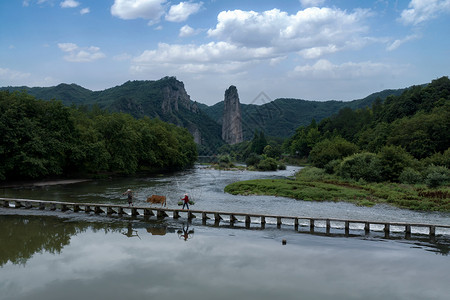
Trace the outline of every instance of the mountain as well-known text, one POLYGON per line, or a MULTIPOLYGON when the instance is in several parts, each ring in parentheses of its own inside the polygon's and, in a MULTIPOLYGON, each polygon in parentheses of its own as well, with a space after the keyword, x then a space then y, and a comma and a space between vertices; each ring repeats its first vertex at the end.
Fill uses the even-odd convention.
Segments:
MULTIPOLYGON (((75 84, 62 84, 52 87, 4 87, 0 90, 19 91, 24 91, 39 99, 48 100, 54 99, 59 100, 65 105, 74 105, 91 107, 95 105, 112 112, 121 112, 128 113, 137 118, 148 117, 155 118, 187 128, 191 133, 199 147, 200 154, 208 154, 215 153, 215 149, 224 143, 221 137, 222 131, 222 121, 224 110, 224 102, 222 101, 210 106, 192 101, 186 91, 183 83, 174 77, 165 77, 154 81, 128 81, 121 85, 100 91, 92 91, 75 84)), ((250 140, 255 130, 264 131, 267 136, 288 137, 294 134, 296 128, 302 125, 308 125, 314 118, 317 122, 336 113, 341 109, 347 107, 354 109, 369 106, 378 98, 383 100, 390 95, 399 95, 406 89, 387 90, 372 94, 362 99, 347 102, 341 101, 326 101, 322 102, 297 99, 280 98, 262 105, 241 104, 243 140, 250 140)))
MULTIPOLYGON (((295 129, 303 125, 309 125, 313 119, 318 122, 323 119, 339 112, 342 108, 347 107, 354 109, 370 107, 377 98, 383 100, 390 96, 397 96, 402 94, 406 89, 400 89, 394 90, 390 89, 375 93, 364 98, 347 102, 331 100, 322 102, 288 98, 280 98, 262 105, 241 104, 242 126, 245 140, 250 140, 253 136, 255 130, 264 131, 267 136, 281 137, 285 138, 291 136, 295 133, 295 129)), ((224 102, 221 101, 212 106, 208 106, 202 104, 198 106, 214 120, 220 124, 222 123, 222 117, 224 109, 224 102)))

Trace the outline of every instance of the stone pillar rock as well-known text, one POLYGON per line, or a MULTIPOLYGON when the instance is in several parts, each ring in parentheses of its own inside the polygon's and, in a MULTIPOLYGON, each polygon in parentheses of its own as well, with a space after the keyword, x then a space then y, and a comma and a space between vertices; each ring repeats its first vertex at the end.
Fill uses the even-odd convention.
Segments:
POLYGON ((222 127, 222 138, 226 143, 230 144, 234 144, 239 143, 243 141, 242 122, 240 102, 236 86, 231 85, 225 92, 224 105, 224 109, 222 127))

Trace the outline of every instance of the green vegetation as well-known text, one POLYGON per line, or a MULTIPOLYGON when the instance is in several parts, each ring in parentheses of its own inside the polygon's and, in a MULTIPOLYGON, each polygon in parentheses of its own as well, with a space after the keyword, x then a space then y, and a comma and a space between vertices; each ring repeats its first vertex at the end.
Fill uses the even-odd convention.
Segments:
POLYGON ((357 180, 361 179, 371 182, 386 182, 425 183, 432 187, 449 184, 450 152, 450 140, 448 132, 450 132, 450 80, 446 77, 442 77, 425 86, 412 87, 399 96, 389 96, 384 102, 379 99, 373 102, 372 108, 356 109, 344 108, 337 114, 322 120, 318 125, 314 122, 307 126, 302 126, 297 129, 295 134, 284 143, 284 150, 294 156, 307 158, 313 166, 323 168, 330 174, 339 175, 343 178, 357 180), (433 168, 433 172, 426 170, 433 168))
POLYGON ((387 204, 402 208, 426 211, 439 211, 450 212, 450 190, 449 186, 437 188, 430 188, 423 184, 419 185, 411 185, 388 182, 380 183, 368 183, 363 180, 347 180, 335 175, 327 174, 324 169, 312 167, 307 167, 296 174, 296 178, 284 179, 270 179, 243 181, 230 184, 225 188, 225 192, 233 194, 252 195, 267 195, 287 197, 307 201, 344 201, 353 203, 362 206, 372 206, 376 204, 387 204))
MULTIPOLYGON (((299 99, 285 98, 281 98, 273 100, 265 100, 268 102, 261 105, 247 104, 241 104, 241 108, 243 124, 243 132, 245 140, 251 140, 254 134, 255 130, 262 131, 269 137, 273 137, 286 138, 291 136, 295 133, 295 129, 301 126, 306 126, 314 120, 319 121, 336 113, 344 107, 355 109, 363 108, 372 104, 377 98, 384 99, 389 96, 396 95, 400 95, 406 89, 400 89, 396 90, 386 90, 372 94, 362 99, 350 101, 311 101, 299 99)), ((220 122, 224 108, 224 102, 222 101, 212 106, 201 105, 200 108, 214 120, 220 122)))
POLYGON ((384 102, 379 98, 374 101, 371 108, 352 109, 347 107, 340 110, 337 114, 323 120, 318 124, 313 120, 310 125, 297 128, 296 133, 283 144, 284 151, 294 157, 308 161, 313 166, 300 172, 295 180, 266 180, 235 183, 225 188, 227 192, 235 194, 265 194, 283 196, 298 199, 320 201, 349 201, 361 205, 372 205, 378 203, 387 203, 400 207, 418 210, 427 210, 450 211, 450 136, 450 80, 446 77, 442 77, 425 86, 412 87, 398 96, 388 96, 384 102))
POLYGON ((125 113, 139 119, 146 117, 152 118, 158 118, 163 121, 186 128, 191 132, 198 132, 201 137, 201 145, 198 145, 198 151, 206 156, 216 152, 216 149, 224 144, 221 138, 221 127, 204 112, 197 107, 197 103, 190 100, 184 88, 184 84, 173 77, 168 76, 154 81, 128 81, 119 86, 100 91, 91 91, 75 84, 60 84, 56 86, 43 88, 11 87, 0 88, 0 90, 7 90, 11 92, 26 92, 38 99, 49 100, 56 99, 62 101, 62 105, 69 106, 73 105, 80 106, 85 106, 89 109, 95 106, 99 108, 110 112, 125 113))
POLYGON ((67 107, 60 102, 38 100, 25 93, 0 91, 0 131, 2 135, 0 142, 0 180, 33 179, 54 176, 61 176, 115 174, 134 174, 140 171, 165 171, 181 169, 193 164, 197 157, 196 145, 187 130, 155 119, 143 118, 138 120, 127 114, 119 113, 108 113, 95 106, 90 111, 85 108, 67 107))
POLYGON ((285 164, 281 162, 282 153, 280 140, 274 139, 267 140, 265 136, 264 132, 255 130, 252 140, 233 145, 225 145, 218 149, 221 154, 218 158, 227 157, 230 161, 245 161, 247 168, 251 170, 268 171, 274 171, 278 169, 284 169, 286 168, 285 164))

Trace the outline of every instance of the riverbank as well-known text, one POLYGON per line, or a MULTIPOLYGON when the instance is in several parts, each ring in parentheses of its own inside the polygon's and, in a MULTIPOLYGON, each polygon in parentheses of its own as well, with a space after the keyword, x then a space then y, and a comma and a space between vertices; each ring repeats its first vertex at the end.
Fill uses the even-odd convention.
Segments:
POLYGON ((90 179, 53 179, 55 180, 51 180, 29 181, 21 181, 11 182, 0 184, 0 188, 11 188, 30 187, 35 187, 50 186, 57 185, 72 184, 90 181, 90 179))
POLYGON ((308 201, 320 201, 349 202, 361 206, 373 206, 377 204, 388 204, 399 208, 403 208, 420 211, 435 211, 450 212, 450 187, 446 186, 438 188, 429 188, 424 185, 411 185, 392 183, 388 182, 382 183, 368 183, 360 181, 354 181, 344 180, 336 176, 327 174, 322 170, 315 168, 305 168, 296 174, 295 178, 281 179, 260 179, 236 182, 225 186, 225 192, 235 195, 258 195, 279 196, 308 201))

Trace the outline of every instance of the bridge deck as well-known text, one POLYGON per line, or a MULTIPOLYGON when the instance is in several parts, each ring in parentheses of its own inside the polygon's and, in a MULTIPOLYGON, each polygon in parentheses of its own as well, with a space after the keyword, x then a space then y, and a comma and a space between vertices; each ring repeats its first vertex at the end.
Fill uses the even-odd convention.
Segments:
POLYGON ((318 218, 298 216, 287 216, 262 214, 226 212, 220 211, 188 210, 160 207, 140 206, 115 205, 111 204, 77 203, 26 199, 6 198, 0 198, 0 205, 4 207, 23 208, 31 209, 32 208, 66 211, 70 210, 74 212, 83 211, 87 213, 103 214, 112 215, 110 214, 129 215, 124 210, 129 210, 132 216, 144 215, 145 216, 155 216, 159 218, 169 217, 168 213, 172 213, 173 218, 180 218, 180 214, 186 214, 186 217, 190 220, 197 217, 196 215, 201 215, 202 220, 213 219, 218 223, 226 216, 231 224, 239 220, 237 217, 243 217, 246 226, 250 226, 253 217, 259 219, 259 223, 263 225, 266 223, 266 219, 275 219, 278 226, 282 225, 284 220, 292 220, 297 231, 300 221, 309 221, 309 228, 313 232, 317 222, 323 222, 328 233, 331 228, 343 228, 346 232, 349 232, 351 224, 362 224, 366 233, 373 229, 374 225, 382 226, 384 232, 388 235, 393 227, 403 227, 406 234, 411 234, 413 228, 424 228, 428 229, 428 234, 432 237, 436 235, 436 229, 440 229, 442 234, 450 235, 450 225, 446 225, 415 223, 375 221, 357 220, 329 218, 318 218))

